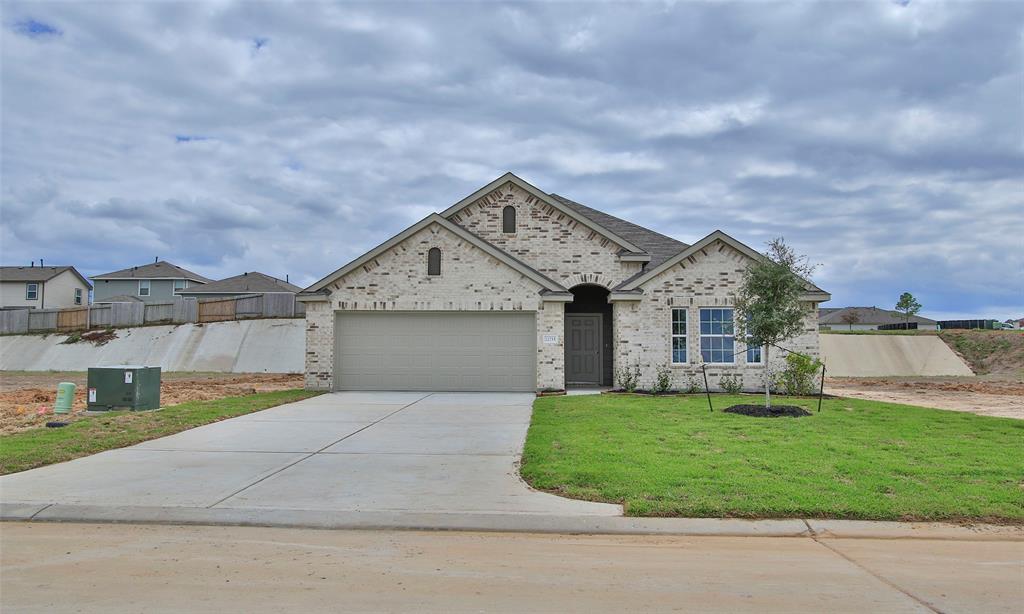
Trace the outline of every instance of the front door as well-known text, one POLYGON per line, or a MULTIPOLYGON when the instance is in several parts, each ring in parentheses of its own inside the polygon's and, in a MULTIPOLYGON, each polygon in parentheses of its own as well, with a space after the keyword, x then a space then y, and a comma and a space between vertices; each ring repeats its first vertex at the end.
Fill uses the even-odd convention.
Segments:
POLYGON ((602 359, 601 314, 565 314, 565 350, 566 384, 578 384, 601 385, 602 359))

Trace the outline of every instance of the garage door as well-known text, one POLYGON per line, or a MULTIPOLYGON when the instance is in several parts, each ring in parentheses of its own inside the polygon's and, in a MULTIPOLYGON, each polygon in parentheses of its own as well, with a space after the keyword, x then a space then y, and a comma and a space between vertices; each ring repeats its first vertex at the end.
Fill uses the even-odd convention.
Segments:
POLYGON ((411 312, 353 313, 338 312, 336 316, 335 337, 335 388, 339 390, 425 390, 482 391, 534 391, 536 386, 536 329, 534 313, 411 312))

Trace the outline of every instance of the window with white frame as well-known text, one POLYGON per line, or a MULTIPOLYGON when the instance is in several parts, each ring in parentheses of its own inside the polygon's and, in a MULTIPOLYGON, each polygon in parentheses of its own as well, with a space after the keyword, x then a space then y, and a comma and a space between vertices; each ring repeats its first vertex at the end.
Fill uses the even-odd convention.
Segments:
POLYGON ((707 363, 735 363, 735 343, 733 325, 733 308, 700 308, 700 343, 702 359, 707 363))
POLYGON ((672 308, 672 328, 671 330, 672 364, 683 364, 687 363, 687 310, 684 308, 672 308))
POLYGON ((25 300, 38 300, 38 284, 33 282, 26 283, 26 287, 25 300))
POLYGON ((81 288, 74 288, 74 304, 81 305, 83 297, 83 293, 81 288))
MULTIPOLYGON (((751 336, 747 335, 745 339, 745 342, 747 346, 746 355, 746 362, 749 364, 761 364, 763 360, 762 355, 762 347, 756 344, 755 340, 751 336)), ((749 324, 750 318, 748 315, 747 320, 749 324)))
POLYGON ((138 296, 150 296, 151 280, 139 280, 138 296))
POLYGON ((183 279, 174 280, 173 288, 175 292, 183 290, 186 288, 186 281, 183 279))

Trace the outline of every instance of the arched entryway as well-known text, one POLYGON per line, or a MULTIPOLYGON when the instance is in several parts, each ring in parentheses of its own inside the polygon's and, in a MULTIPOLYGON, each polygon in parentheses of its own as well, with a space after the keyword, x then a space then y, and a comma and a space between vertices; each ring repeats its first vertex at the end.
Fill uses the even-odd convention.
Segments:
POLYGON ((575 286, 570 290, 574 296, 573 302, 565 304, 565 376, 566 386, 611 386, 613 381, 612 306, 608 301, 609 290, 601 286, 584 284, 575 286))

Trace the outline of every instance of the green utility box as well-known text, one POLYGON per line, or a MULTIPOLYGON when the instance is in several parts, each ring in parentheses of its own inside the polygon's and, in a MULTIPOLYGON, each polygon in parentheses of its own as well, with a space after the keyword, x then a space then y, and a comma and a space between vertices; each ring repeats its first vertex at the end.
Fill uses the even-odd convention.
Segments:
POLYGON ((132 365, 114 366, 89 368, 87 379, 87 409, 91 411, 106 411, 118 409, 141 410, 157 409, 160 405, 161 368, 132 365))

